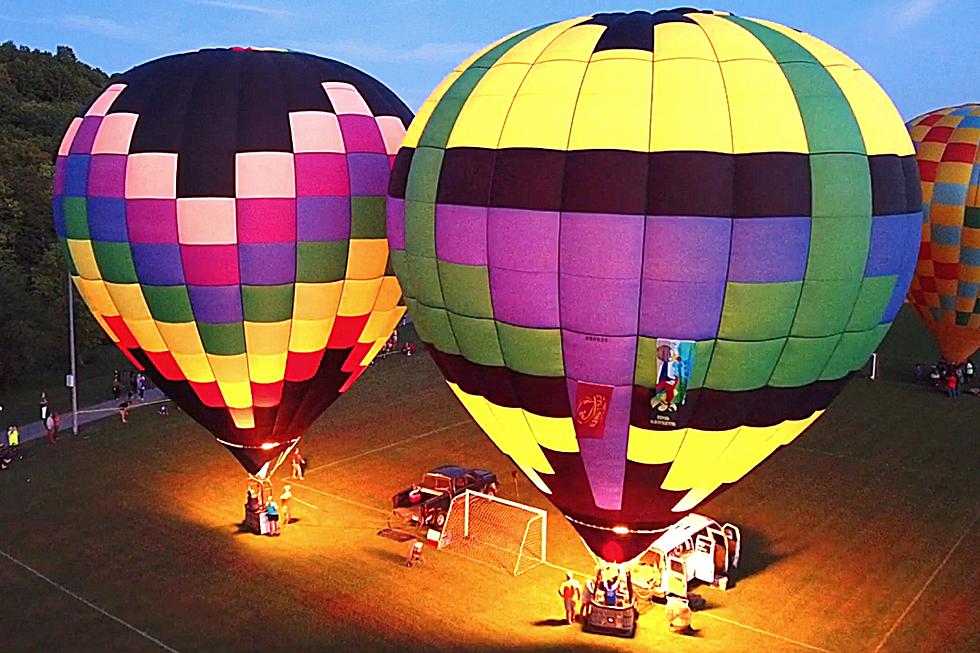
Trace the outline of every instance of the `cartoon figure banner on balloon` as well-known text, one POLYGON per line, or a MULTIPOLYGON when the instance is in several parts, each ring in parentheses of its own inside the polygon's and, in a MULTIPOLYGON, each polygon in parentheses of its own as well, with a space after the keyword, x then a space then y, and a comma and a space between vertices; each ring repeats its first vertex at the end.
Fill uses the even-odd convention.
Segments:
POLYGON ((54 182, 54 225, 69 264, 71 277, 94 316, 116 344, 181 407, 225 444, 251 474, 266 475, 325 409, 354 382, 386 340, 404 311, 397 281, 386 270, 385 197, 391 162, 412 114, 392 92, 371 77, 343 63, 295 52, 235 48, 206 50, 167 57, 137 67, 115 78, 83 116, 72 121, 59 149, 54 182))
POLYGON ((394 268, 416 327, 456 395, 491 439, 566 516, 593 552, 609 561, 629 560, 640 554, 664 528, 741 477, 819 418, 852 372, 863 366, 899 312, 913 272, 921 222, 920 199, 912 146, 899 114, 883 91, 854 61, 812 36, 774 23, 717 12, 678 9, 588 16, 526 29, 483 49, 455 69, 423 104, 398 153, 389 189, 388 234, 394 268))

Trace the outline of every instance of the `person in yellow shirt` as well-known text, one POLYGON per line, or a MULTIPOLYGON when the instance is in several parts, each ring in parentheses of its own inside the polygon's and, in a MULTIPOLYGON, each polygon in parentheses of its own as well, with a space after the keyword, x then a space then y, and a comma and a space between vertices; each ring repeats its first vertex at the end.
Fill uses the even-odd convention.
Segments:
POLYGON ((17 425, 10 425, 7 430, 7 439, 8 445, 12 448, 19 446, 19 431, 17 425))
POLYGON ((283 484, 283 491, 280 497, 280 520, 283 527, 289 524, 291 517, 291 501, 293 496, 291 492, 291 484, 283 484))
POLYGON ((565 612, 565 617, 568 624, 574 623, 577 613, 577 605, 581 598, 582 592, 581 584, 576 580, 571 572, 566 572, 566 580, 559 585, 559 594, 563 600, 565 612))

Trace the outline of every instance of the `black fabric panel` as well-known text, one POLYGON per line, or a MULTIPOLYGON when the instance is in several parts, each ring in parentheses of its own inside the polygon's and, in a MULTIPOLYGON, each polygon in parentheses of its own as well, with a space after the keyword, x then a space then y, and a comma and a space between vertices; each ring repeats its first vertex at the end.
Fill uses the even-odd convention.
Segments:
MULTIPOLYGON (((490 197, 490 205, 496 207, 556 211, 561 210, 565 163, 567 152, 529 148, 496 149, 496 159, 490 197)), ((483 206, 478 197, 462 203, 471 205, 483 206)), ((475 152, 476 148, 468 148, 475 151, 469 156, 476 156, 475 152)))
POLYGON ((640 152, 605 150, 589 150, 585 151, 569 151, 566 157, 565 178, 563 186, 562 209, 568 211, 642 215, 646 213, 647 198, 648 154, 640 152))
POLYGON ((415 150, 414 148, 406 147, 401 147, 396 154, 389 180, 389 185, 388 192, 389 196, 400 199, 404 199, 410 167, 415 150))
POLYGON ((872 196, 872 207, 873 215, 885 215, 901 213, 905 213, 908 204, 907 199, 905 174, 902 161, 897 155, 877 155, 869 157, 869 161, 872 196))
POLYGON ((454 148, 445 151, 440 173, 437 195, 437 201, 441 203, 486 206, 490 200, 490 189, 494 174, 494 166, 496 151, 482 148, 454 148))
POLYGON ((906 198, 905 213, 917 212, 922 210, 922 197, 920 179, 920 173, 916 159, 912 154, 901 158, 902 162, 902 167, 905 180, 905 200, 906 198))
MULTIPOLYGON (((607 28, 600 37, 594 48, 595 53, 611 50, 626 49, 653 52, 653 16, 648 12, 636 11, 631 13, 621 15, 618 19, 611 21, 607 28)), ((678 15, 678 20, 682 19, 693 22, 678 15)))
POLYGON ((736 155, 735 163, 735 217, 772 216, 805 216, 811 214, 811 183, 809 158, 806 154, 771 152, 736 155))
POLYGON ((647 210, 649 215, 664 215, 733 217, 735 209, 735 156, 717 153, 689 151, 653 153, 649 155, 649 166, 647 210))

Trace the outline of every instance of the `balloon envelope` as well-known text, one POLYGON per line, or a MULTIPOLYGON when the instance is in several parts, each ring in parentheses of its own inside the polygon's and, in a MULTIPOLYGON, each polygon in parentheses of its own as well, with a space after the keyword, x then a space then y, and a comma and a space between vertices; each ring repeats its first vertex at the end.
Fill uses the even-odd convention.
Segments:
POLYGON ((782 26, 720 13, 674 10, 588 16, 525 30, 491 45, 460 65, 425 101, 397 156, 389 191, 388 238, 410 314, 453 390, 488 435, 562 511, 597 555, 615 562, 640 554, 664 528, 746 473, 814 421, 879 343, 902 304, 914 266, 920 222, 920 200, 911 144, 897 110, 871 78, 847 57, 809 35, 782 26))
POLYGON ((385 195, 392 159, 412 115, 405 105, 378 81, 346 64, 302 53, 235 48, 206 50, 172 56, 143 64, 115 78, 83 116, 73 120, 59 149, 54 182, 54 223, 76 285, 98 322, 139 368, 145 369, 172 399, 227 446, 250 473, 265 473, 267 464, 289 448, 329 404, 355 380, 391 332, 403 312, 397 280, 386 272, 388 252, 384 233, 385 195))
POLYGON ((935 110, 911 120, 907 125, 915 147, 921 180, 924 220, 918 265, 908 297, 937 341, 943 358, 951 362, 965 362, 980 346, 980 200, 980 104, 967 104, 935 110))

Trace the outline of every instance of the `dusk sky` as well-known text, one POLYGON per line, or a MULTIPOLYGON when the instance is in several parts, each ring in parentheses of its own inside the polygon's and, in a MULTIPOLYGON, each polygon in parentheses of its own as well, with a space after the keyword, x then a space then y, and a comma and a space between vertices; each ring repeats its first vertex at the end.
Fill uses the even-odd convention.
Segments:
MULTIPOLYGON (((111 74, 163 55, 213 46, 250 45, 296 49, 345 61, 378 77, 415 110, 446 73, 472 52, 506 34, 533 25, 601 11, 620 11, 638 8, 636 3, 541 0, 499 0, 493 3, 450 2, 446 0, 334 1, 300 0, 99 0, 4 0, 0 5, 0 39, 52 51, 59 45, 70 45, 80 59, 111 74)), ((698 7, 728 10, 739 15, 770 19, 810 33, 850 55, 879 81, 906 120, 935 107, 980 100, 980 54, 976 26, 978 0, 823 0, 819 2, 782 0, 731 0, 698 7)), ((639 7, 650 10, 676 6, 671 3, 648 3, 639 7)))

